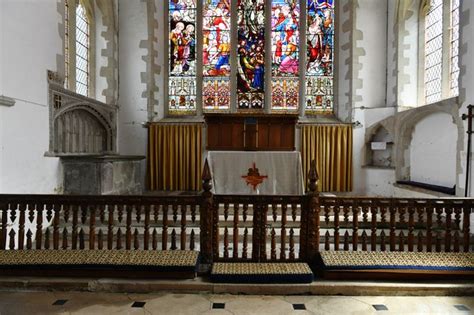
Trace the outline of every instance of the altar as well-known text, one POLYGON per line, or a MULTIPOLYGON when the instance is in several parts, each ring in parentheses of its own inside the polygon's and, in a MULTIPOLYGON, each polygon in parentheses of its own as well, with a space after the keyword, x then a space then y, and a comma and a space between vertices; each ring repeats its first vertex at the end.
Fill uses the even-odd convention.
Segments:
POLYGON ((292 151, 273 151, 269 152, 265 151, 252 152, 246 151, 209 151, 207 155, 213 182, 213 193, 218 194, 249 194, 272 195, 299 195, 304 193, 302 166, 300 152, 292 151))

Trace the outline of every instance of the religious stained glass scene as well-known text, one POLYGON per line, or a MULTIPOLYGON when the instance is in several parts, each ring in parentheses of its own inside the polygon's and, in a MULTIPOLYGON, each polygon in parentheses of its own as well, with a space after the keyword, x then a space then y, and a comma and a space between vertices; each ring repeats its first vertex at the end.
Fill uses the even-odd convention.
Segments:
POLYGON ((203 87, 202 91, 203 99, 203 106, 205 110, 225 110, 230 108, 230 74, 231 68, 230 64, 231 40, 231 36, 230 32, 231 26, 231 11, 230 0, 201 0, 203 4, 203 32, 202 53, 203 75, 203 87))
POLYGON ((169 112, 172 114, 185 114, 195 112, 196 108, 196 33, 195 29, 196 25, 196 0, 170 0, 169 3, 169 93, 169 112))
POLYGON ((238 26, 237 87, 238 109, 264 109, 264 95, 265 53, 264 47, 265 45, 265 0, 238 0, 238 26))
POLYGON ((305 107, 306 113, 333 113, 333 104, 334 100, 333 93, 333 64, 334 42, 334 0, 308 0, 307 5, 307 53, 306 76, 306 98, 305 107))
POLYGON ((271 13, 272 29, 271 35, 272 49, 272 110, 297 110, 298 106, 299 68, 299 27, 300 11, 299 0, 273 0, 271 13))

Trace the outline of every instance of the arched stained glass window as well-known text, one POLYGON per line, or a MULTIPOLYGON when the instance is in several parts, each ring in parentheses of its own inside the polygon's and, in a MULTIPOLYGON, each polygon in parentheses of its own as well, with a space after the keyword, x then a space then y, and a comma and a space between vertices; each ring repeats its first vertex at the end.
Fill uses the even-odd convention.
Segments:
POLYGON ((89 65, 90 61, 89 56, 90 43, 89 36, 90 32, 88 19, 86 15, 86 12, 83 6, 79 4, 76 8, 76 92, 85 96, 88 96, 89 82, 89 65))
POLYGON ((200 106, 204 112, 233 112, 300 113, 300 107, 306 114, 333 114, 333 106, 334 0, 169 0, 169 51, 168 114, 195 114, 200 106))

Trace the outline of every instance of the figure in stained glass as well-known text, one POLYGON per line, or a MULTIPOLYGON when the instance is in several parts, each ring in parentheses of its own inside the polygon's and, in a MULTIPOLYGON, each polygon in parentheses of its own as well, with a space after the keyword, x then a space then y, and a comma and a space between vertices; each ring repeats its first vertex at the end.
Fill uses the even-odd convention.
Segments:
POLYGON ((186 75, 195 74, 195 23, 194 18, 195 14, 194 10, 177 10, 173 11, 170 11, 171 15, 170 24, 170 32, 169 36, 170 44, 170 75, 186 75))

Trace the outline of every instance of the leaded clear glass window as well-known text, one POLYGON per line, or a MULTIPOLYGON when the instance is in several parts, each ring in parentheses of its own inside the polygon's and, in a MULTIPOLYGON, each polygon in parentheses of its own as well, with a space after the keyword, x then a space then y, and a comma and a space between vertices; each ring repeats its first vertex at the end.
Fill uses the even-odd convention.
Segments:
POLYGON ((89 51, 90 47, 89 34, 89 24, 84 7, 79 4, 76 8, 76 92, 83 95, 88 96, 89 80, 89 51))

